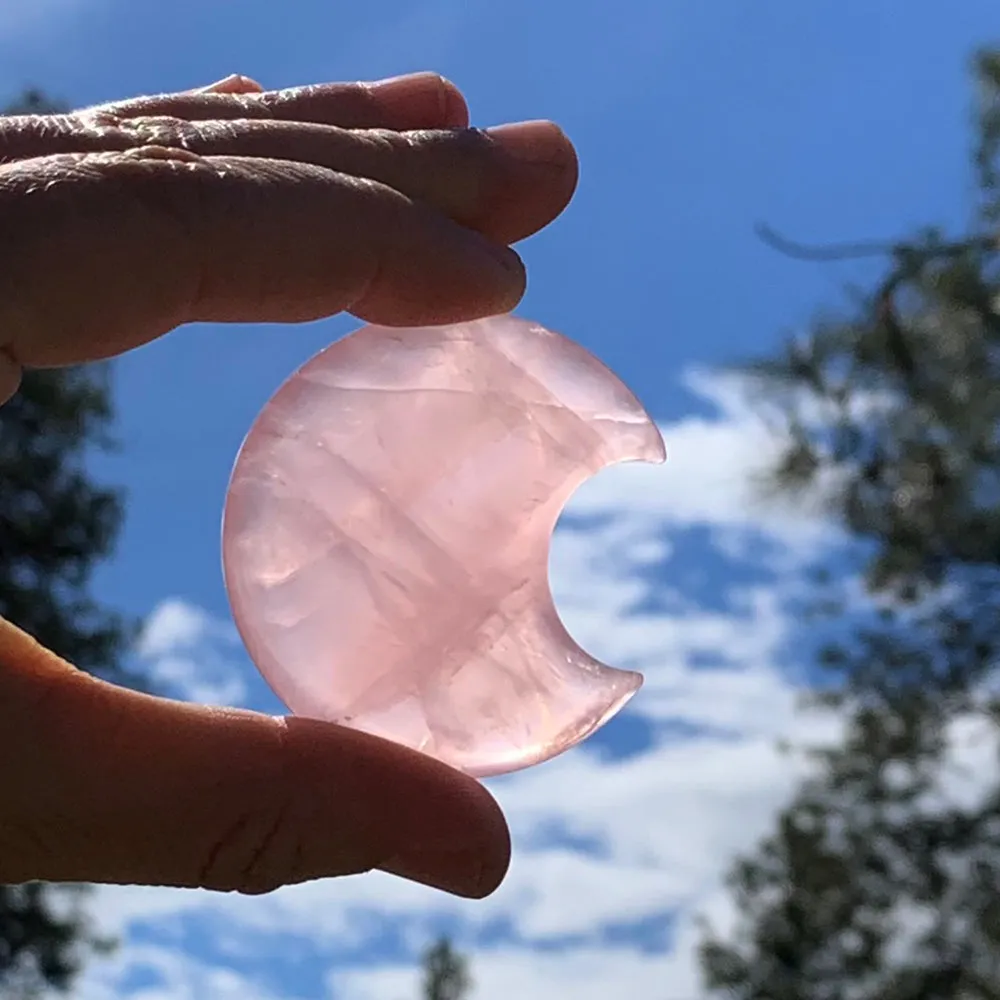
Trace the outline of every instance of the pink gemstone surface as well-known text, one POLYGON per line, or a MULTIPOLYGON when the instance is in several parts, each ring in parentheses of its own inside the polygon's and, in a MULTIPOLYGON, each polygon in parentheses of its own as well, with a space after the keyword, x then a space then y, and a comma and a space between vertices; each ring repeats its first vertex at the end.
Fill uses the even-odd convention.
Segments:
POLYGON ((569 339, 522 319, 504 316, 454 326, 411 329, 364 327, 319 353, 282 385, 257 418, 238 456, 227 497, 223 533, 224 573, 235 620, 251 657, 273 689, 294 713, 346 725, 397 741, 481 778, 548 760, 587 737, 621 709, 643 682, 640 674, 603 665, 579 648, 558 619, 547 580, 550 538, 564 504, 585 480, 608 465, 628 460, 664 461, 661 434, 632 393, 597 359, 569 339))

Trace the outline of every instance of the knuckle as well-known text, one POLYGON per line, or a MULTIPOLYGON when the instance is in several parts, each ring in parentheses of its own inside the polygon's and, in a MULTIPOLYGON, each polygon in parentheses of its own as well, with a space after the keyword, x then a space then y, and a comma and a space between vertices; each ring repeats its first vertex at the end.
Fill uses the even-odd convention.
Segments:
POLYGON ((407 176, 420 176, 434 194, 435 200, 449 211, 458 211, 463 222, 477 217, 490 191, 507 176, 505 160, 489 137, 479 129, 456 129, 411 131, 388 138, 388 144, 393 148, 398 171, 406 170, 407 176))
POLYGON ((15 117, 0 117, 0 163, 5 164, 37 157, 52 152, 66 151, 76 146, 76 137, 80 130, 80 121, 73 115, 30 115, 15 117))
POLYGON ((121 132, 130 138, 135 146, 148 146, 165 148, 188 149, 195 143, 199 135, 198 128, 191 122, 172 116, 140 116, 131 118, 124 118, 119 120, 117 127, 121 132))
POLYGON ((359 142, 366 146, 370 153, 380 157, 394 159, 404 156, 418 147, 411 134, 398 132, 387 129, 368 129, 355 133, 359 142))
POLYGON ((358 81, 343 88, 346 93, 351 94, 363 110, 372 116, 373 120, 378 120, 381 104, 376 83, 365 81, 358 81))
POLYGON ((89 128, 98 129, 116 129, 126 120, 125 116, 112 108, 99 107, 82 112, 75 119, 89 128))
POLYGON ((286 109, 310 97, 313 88, 307 87, 297 87, 253 93, 242 95, 237 95, 242 106, 254 109, 256 113, 255 117, 279 118, 286 109))
POLYGON ((196 150, 201 140, 204 127, 202 123, 190 121, 175 115, 159 114, 130 114, 113 107, 100 107, 75 117, 75 131, 81 140, 89 140, 87 146, 93 146, 95 142, 102 148, 119 150, 149 147, 189 150, 196 150))
POLYGON ((402 132, 386 129, 367 129, 353 134, 365 147, 373 162, 387 163, 396 172, 405 171, 408 178, 416 171, 421 176, 450 184, 469 180, 465 175, 482 174, 492 168, 496 160, 494 145, 480 130, 456 129, 427 129, 402 132))
POLYGON ((173 116, 129 116, 113 108, 102 107, 72 115, 35 115, 18 118, 0 119, 0 164, 53 156, 90 155, 104 153, 119 153, 134 149, 148 147, 190 150, 197 146, 201 134, 198 125, 173 116))
POLYGON ((161 161, 183 164, 203 164, 204 158, 184 147, 155 143, 153 144, 134 147, 120 153, 112 162, 161 161))
POLYGON ((232 114, 228 117, 249 119, 272 118, 276 116, 276 103, 266 99, 271 95, 267 92, 257 91, 245 91, 243 92, 227 92, 224 96, 225 104, 232 108, 232 114))
POLYGON ((293 747, 282 725, 275 732, 276 743, 265 772, 245 777, 253 783, 236 790, 236 806, 216 828, 218 832, 210 841, 200 873, 200 885, 205 888, 255 895, 268 893, 286 884, 302 880, 302 838, 309 817, 303 813, 310 801, 293 792, 295 765, 293 747))

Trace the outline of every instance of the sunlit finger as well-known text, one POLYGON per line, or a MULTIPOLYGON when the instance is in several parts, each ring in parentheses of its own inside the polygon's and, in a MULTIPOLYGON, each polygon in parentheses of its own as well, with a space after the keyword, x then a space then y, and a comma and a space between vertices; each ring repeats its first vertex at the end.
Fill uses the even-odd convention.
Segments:
POLYGON ((456 86, 435 73, 422 73, 370 83, 329 83, 253 93, 186 93, 148 96, 102 105, 99 109, 127 117, 166 115, 192 120, 210 120, 246 118, 309 122, 352 128, 412 129, 462 127, 468 124, 468 109, 463 96, 456 86))
POLYGON ((348 310, 365 319, 390 325, 421 325, 461 321, 510 310, 524 293, 524 271, 516 254, 385 185, 314 166, 263 159, 201 157, 186 151, 148 147, 126 153, 52 157, 0 167, 0 250, 6 263, 0 274, 0 345, 24 366, 58 365, 111 356, 146 342, 185 322, 302 322, 348 310))
POLYGON ((114 687, 72 669, 0 619, 0 883, 35 879, 173 885, 257 893, 308 879, 361 872, 379 866, 460 895, 483 896, 502 880, 509 858, 509 837, 500 811, 482 785, 430 758, 353 730, 302 719, 276 719, 248 712, 205 708, 158 699, 114 687))

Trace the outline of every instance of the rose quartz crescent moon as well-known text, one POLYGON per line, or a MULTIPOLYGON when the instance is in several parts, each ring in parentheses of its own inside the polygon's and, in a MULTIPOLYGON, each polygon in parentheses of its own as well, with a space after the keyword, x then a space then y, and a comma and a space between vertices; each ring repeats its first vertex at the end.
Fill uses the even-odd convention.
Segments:
POLYGON ((238 629, 256 667, 293 713, 354 727, 422 751, 479 778, 541 763, 580 742, 617 713, 643 683, 640 674, 603 665, 581 649, 562 626, 548 584, 549 545, 559 514, 572 493, 598 470, 622 461, 664 462, 663 437, 633 394, 594 356, 566 337, 511 315, 455 325, 406 329, 365 326, 317 354, 281 386, 256 419, 235 462, 223 517, 224 578, 238 629))

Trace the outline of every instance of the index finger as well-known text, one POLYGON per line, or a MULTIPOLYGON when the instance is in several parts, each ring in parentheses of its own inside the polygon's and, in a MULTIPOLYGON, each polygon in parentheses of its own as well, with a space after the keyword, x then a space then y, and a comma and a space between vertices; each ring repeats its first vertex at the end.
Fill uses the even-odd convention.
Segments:
POLYGON ((465 127, 469 121, 468 107, 462 94, 455 85, 438 74, 425 72, 371 82, 329 83, 258 92, 244 90, 204 91, 148 96, 102 105, 88 111, 101 111, 128 118, 165 115, 190 120, 271 119, 333 125, 345 128, 379 128, 407 130, 465 127))
POLYGON ((479 898, 495 890, 509 863, 510 838, 498 806, 480 783, 424 755, 359 732, 305 719, 276 719, 251 712, 208 708, 164 700, 115 687, 74 669, 0 619, 0 884, 42 880, 153 884, 259 893, 287 884, 379 868, 458 895, 479 898))
POLYGON ((241 157, 200 157, 182 150, 144 147, 123 153, 55 156, 0 166, 0 234, 0 403, 16 392, 19 367, 57 366, 110 357, 139 346, 186 322, 304 322, 347 310, 365 321, 397 326, 445 324, 506 312, 521 298, 525 285, 524 267, 514 252, 382 184, 306 164, 241 157))

